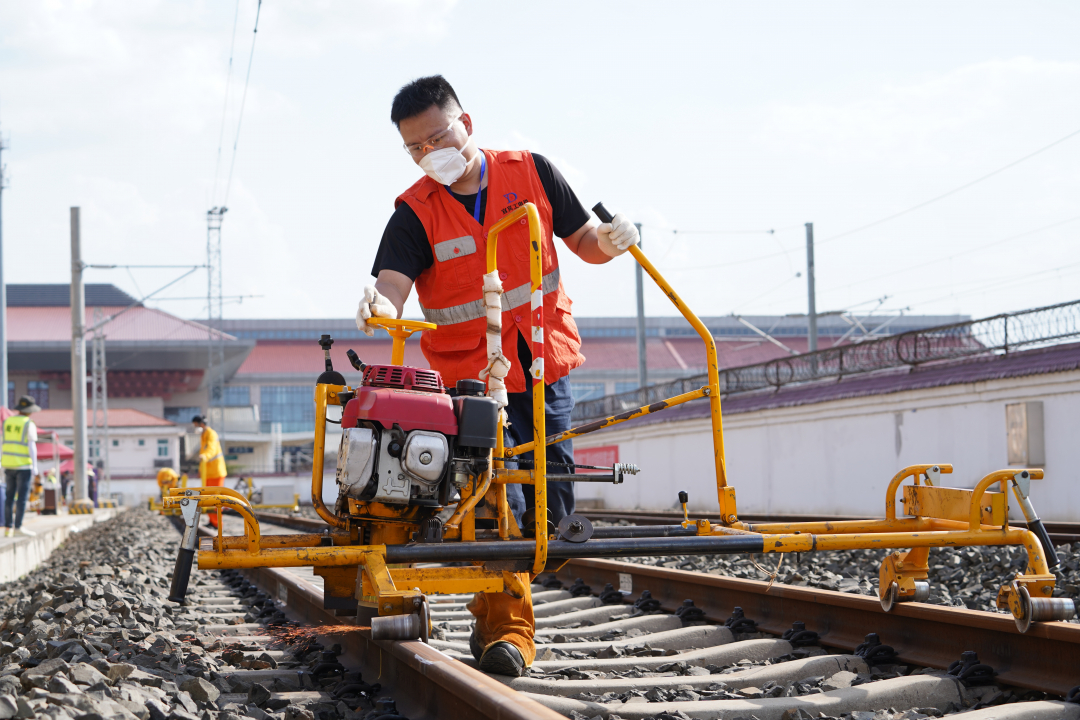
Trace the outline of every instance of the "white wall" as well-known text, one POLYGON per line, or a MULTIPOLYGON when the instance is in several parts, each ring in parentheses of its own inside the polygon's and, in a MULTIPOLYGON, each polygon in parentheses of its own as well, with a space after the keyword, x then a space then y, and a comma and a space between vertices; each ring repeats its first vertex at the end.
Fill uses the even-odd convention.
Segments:
MULTIPOLYGON (((1044 402, 1046 478, 1032 483, 1032 500, 1041 517, 1049 521, 1080 521, 1080 370, 826 402, 798 407, 755 411, 724 416, 728 483, 736 488, 739 510, 752 513, 883 516, 884 496, 889 479, 904 466, 921 463, 952 463, 955 474, 942 477, 945 485, 970 488, 987 473, 1007 467, 1005 404, 1030 400, 1044 402)), ((574 441, 580 448, 616 444, 620 447, 620 461, 637 463, 643 471, 620 486, 578 483, 578 498, 597 498, 608 508, 666 509, 676 507, 678 490, 688 490, 692 509, 716 511, 717 505, 708 418, 604 431, 574 441)))

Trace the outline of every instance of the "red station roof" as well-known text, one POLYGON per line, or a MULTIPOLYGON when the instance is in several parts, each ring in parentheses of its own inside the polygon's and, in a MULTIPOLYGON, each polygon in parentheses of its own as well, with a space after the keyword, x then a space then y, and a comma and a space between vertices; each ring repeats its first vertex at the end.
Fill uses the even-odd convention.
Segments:
MULTIPOLYGON (((108 418, 110 428, 135 427, 176 427, 175 423, 154 416, 138 410, 125 408, 109 409, 108 418)), ((33 422, 42 428, 71 428, 73 424, 73 409, 45 409, 32 415, 33 422)), ((92 413, 87 411, 87 425, 92 427, 94 418, 92 413)), ((99 410, 98 415, 98 423, 103 424, 103 415, 99 410)))
MULTIPOLYGON (((207 341, 209 328, 198 323, 182 319, 159 310, 143 307, 134 307, 121 314, 105 326, 105 335, 109 341, 207 341)), ((9 307, 7 311, 8 342, 71 342, 71 307, 9 307)), ((104 317, 121 312, 122 307, 102 307, 104 317)), ((86 325, 91 326, 94 322, 94 309, 87 307, 86 312, 86 325)), ((228 335, 223 335, 227 339, 233 339, 228 335)))

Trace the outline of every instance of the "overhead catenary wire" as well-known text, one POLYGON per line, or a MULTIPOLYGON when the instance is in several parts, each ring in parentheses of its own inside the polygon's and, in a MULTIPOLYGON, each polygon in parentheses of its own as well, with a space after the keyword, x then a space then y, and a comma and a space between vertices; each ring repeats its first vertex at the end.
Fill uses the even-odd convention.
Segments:
POLYGON ((875 281, 938 264, 965 255, 986 250, 1015 240, 1023 238, 1080 220, 1080 215, 1034 229, 1009 236, 996 241, 984 244, 917 264, 868 278, 862 278, 843 286, 834 287, 830 291, 835 292, 840 290, 875 281))
POLYGON ((827 243, 877 226, 942 200, 984 181, 1018 165, 1080 134, 1080 128, 1026 155, 976 179, 959 186, 937 196, 898 212, 859 227, 816 241, 816 245, 827 243))
POLYGON ((234 15, 234 23, 231 38, 222 114, 219 132, 219 139, 216 157, 214 175, 214 183, 211 195, 211 205, 215 205, 217 197, 217 186, 219 178, 223 143, 226 124, 229 94, 231 83, 231 75, 233 66, 234 52, 240 5, 240 0, 237 0, 234 15))
MULTIPOLYGON (((991 289, 1003 289, 1039 280, 1045 276, 1060 273, 1065 270, 1074 270, 1066 275, 1070 275, 1080 271, 1080 262, 1077 262, 1048 269, 1020 275, 1011 274, 994 278, 975 287, 959 292, 953 292, 930 299, 912 304, 916 305, 925 305, 954 297, 961 297, 987 291, 991 289)), ((964 283, 957 283, 957 285, 967 285, 984 280, 983 278, 964 283)), ((925 288, 926 291, 938 289, 939 288, 925 288)))
POLYGON ((246 73, 244 87, 242 94, 237 123, 237 128, 235 133, 228 177, 225 188, 222 206, 227 207, 230 192, 242 123, 250 79, 259 21, 261 10, 262 0, 258 0, 251 47, 249 55, 249 61, 246 73))

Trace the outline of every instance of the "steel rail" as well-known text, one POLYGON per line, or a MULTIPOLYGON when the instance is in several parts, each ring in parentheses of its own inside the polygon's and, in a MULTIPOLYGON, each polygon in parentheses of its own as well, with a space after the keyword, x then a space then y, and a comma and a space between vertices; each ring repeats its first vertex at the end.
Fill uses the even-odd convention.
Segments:
MULTIPOLYGON (((766 632, 781 634, 799 620, 821 635, 823 644, 850 652, 872 632, 878 633, 883 643, 893 646, 906 663, 945 669, 964 650, 976 650, 981 661, 994 667, 1002 683, 1064 696, 1078 681, 1075 668, 1080 667, 1080 625, 1067 623, 1036 623, 1025 635, 1018 632, 1011 615, 916 603, 899 604, 890 614, 882 612, 878 598, 811 588, 767 583, 604 559, 571 559, 558 571, 558 577, 569 584, 579 577, 587 584, 598 588, 608 583, 625 589, 628 582, 635 596, 647 588, 668 612, 676 611, 686 599, 692 599, 710 621, 723 622, 737 605, 766 632)), ((318 521, 278 516, 295 527, 319 526, 318 521)), ((653 513, 669 523, 671 514, 653 513)))
POLYGON ((878 633, 882 642, 895 648, 903 662, 944 669, 965 650, 977 651, 980 661, 996 669, 1000 683, 1062 695, 1078 683, 1076 667, 1080 667, 1080 625, 1060 622, 1034 624, 1027 634, 1018 633, 1011 615, 915 603, 899 604, 890 614, 882 611, 878 598, 832 591, 747 580, 611 560, 575 559, 564 565, 556 575, 566 583, 580 578, 592 587, 603 587, 606 582, 636 594, 649 589, 665 611, 675 612, 687 598, 704 611, 708 620, 723 622, 737 605, 767 633, 781 634, 799 620, 821 635, 823 645, 850 651, 865 640, 867 633, 878 633))
MULTIPOLYGON (((293 618, 314 625, 324 625, 337 642, 341 642, 345 654, 369 682, 379 682, 394 698, 401 713, 416 719, 479 718, 490 720, 566 720, 563 716, 510 689, 506 685, 420 641, 377 641, 370 638, 370 629, 356 625, 354 617, 337 617, 334 612, 323 608, 323 594, 317 587, 282 568, 250 568, 236 571, 272 597, 284 603, 293 618)), ((213 537, 205 528, 199 532, 204 537, 213 537)))

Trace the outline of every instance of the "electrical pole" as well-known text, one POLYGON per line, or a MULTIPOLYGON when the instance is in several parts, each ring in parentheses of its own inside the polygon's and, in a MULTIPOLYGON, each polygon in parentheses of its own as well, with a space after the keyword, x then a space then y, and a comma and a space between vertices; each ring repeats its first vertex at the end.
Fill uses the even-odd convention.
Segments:
POLYGON ((224 409, 224 341, 221 329, 223 325, 222 269, 221 228, 223 217, 227 210, 224 206, 211 208, 207 213, 208 230, 207 243, 208 301, 208 376, 207 380, 208 396, 208 417, 210 423, 218 423, 216 429, 222 442, 225 436, 224 409), (214 406, 221 409, 215 418, 214 406))
POLYGON ((101 307, 95 307, 93 315, 93 334, 91 342, 92 368, 91 381, 93 444, 97 449, 97 464, 102 470, 102 475, 99 479, 99 499, 111 499, 111 473, 107 391, 107 372, 104 323, 104 316, 101 307), (99 411, 102 424, 99 426, 99 411))
POLYGON ((87 446, 86 401, 85 312, 85 293, 83 281, 84 266, 81 258, 80 209, 73 206, 70 210, 71 253, 71 302, 72 324, 71 367, 71 385, 73 416, 74 456, 73 460, 74 498, 73 509, 79 507, 84 508, 88 505, 91 512, 93 506, 87 501, 87 446))
MULTIPOLYGON (((639 390, 643 391, 647 384, 646 332, 643 290, 643 273, 641 265, 635 261, 636 294, 637 306, 637 341, 638 363, 638 380, 639 390)), ((634 223, 639 233, 639 248, 641 244, 640 238, 642 227, 641 223, 634 223)), ((643 404, 647 404, 647 399, 642 396, 643 404)))
POLYGON ((8 393, 8 363, 6 321, 6 285, 4 281, 3 264, 2 202, 3 191, 6 186, 6 168, 3 163, 2 154, 6 146, 3 140, 2 132, 0 132, 0 387, 3 393, 3 406, 7 407, 9 402, 8 393))
MULTIPOLYGON (((807 271, 808 295, 808 352, 815 352, 818 348, 818 336, 816 306, 815 271, 813 236, 813 223, 806 223, 807 271)), ((817 368, 817 363, 815 358, 812 362, 812 371, 816 376, 817 368)))

